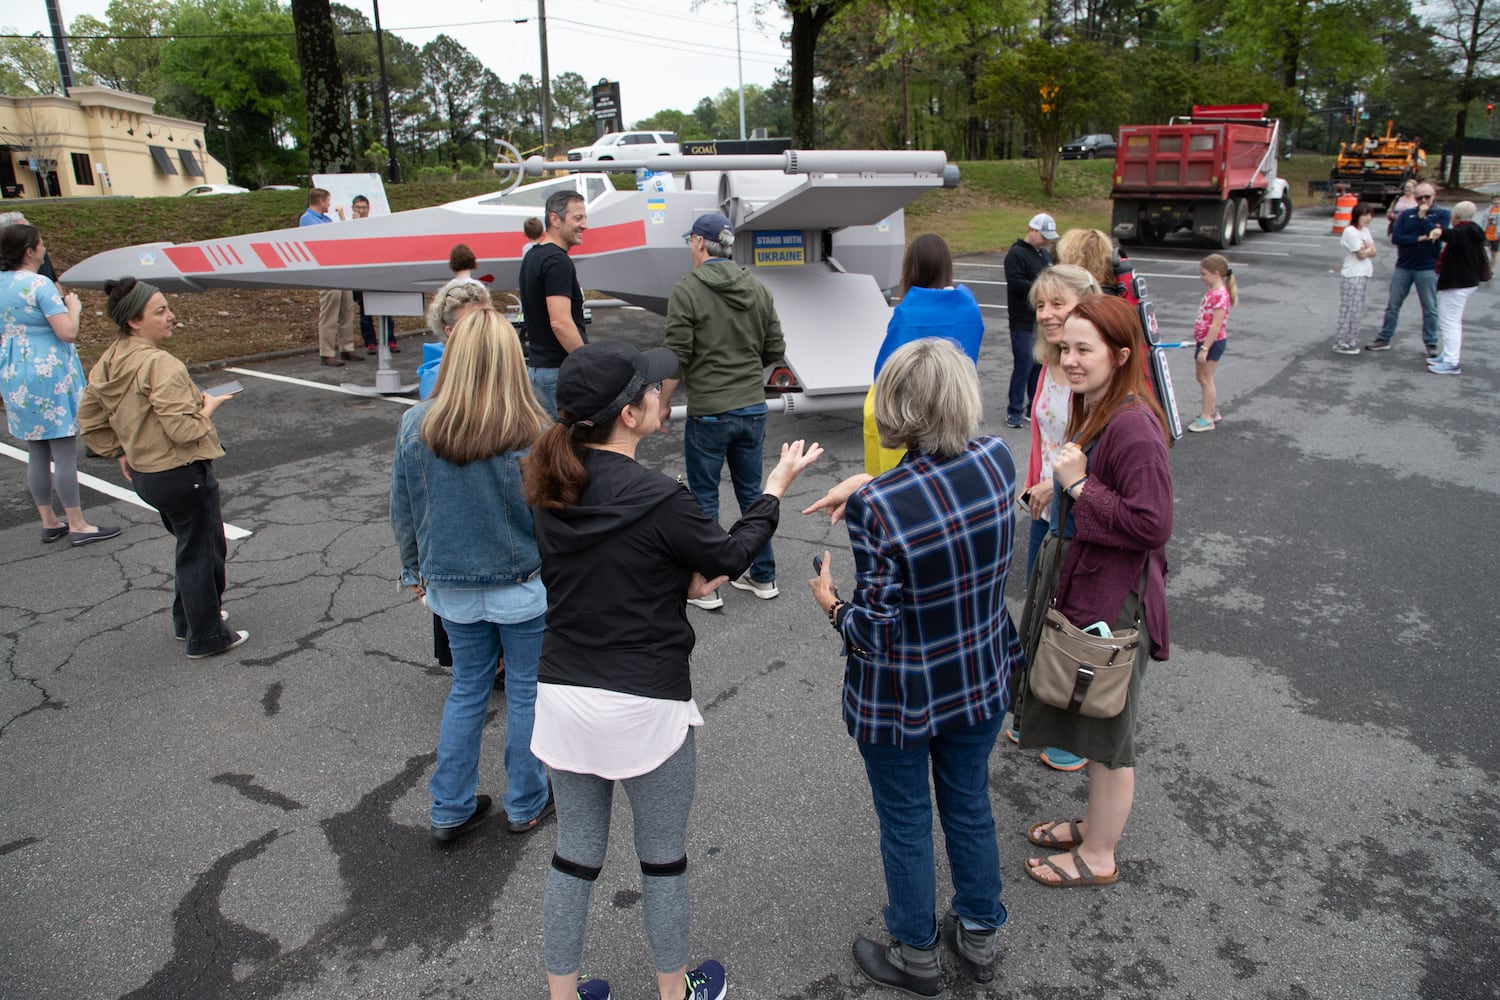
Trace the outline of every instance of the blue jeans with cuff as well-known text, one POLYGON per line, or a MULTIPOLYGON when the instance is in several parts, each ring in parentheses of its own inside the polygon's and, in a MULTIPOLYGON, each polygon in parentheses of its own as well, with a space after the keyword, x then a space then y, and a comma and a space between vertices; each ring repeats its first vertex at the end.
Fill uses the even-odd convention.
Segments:
POLYGON ((881 850, 888 895, 883 917, 893 938, 916 948, 932 948, 938 939, 935 860, 932 827, 932 802, 934 790, 954 887, 952 910, 970 924, 986 928, 1003 926, 1008 915, 1000 899, 1002 887, 994 820, 989 797, 989 759, 999 733, 1003 715, 977 725, 943 733, 920 745, 899 749, 890 743, 857 743, 864 760, 879 823, 881 850))

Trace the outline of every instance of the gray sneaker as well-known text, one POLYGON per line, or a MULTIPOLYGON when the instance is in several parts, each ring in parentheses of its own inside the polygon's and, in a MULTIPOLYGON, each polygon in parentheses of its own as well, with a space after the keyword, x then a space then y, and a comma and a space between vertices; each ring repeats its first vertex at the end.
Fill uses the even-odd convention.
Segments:
POLYGON ((690 598, 686 601, 689 604, 705 610, 716 610, 722 608, 723 602, 718 590, 716 589, 710 594, 704 597, 696 598, 690 598))
POLYGON ((732 587, 753 593, 758 598, 764 600, 774 599, 779 596, 779 590, 774 581, 764 582, 756 581, 750 578, 747 572, 731 582, 732 587))
POLYGON ((1365 346, 1365 351, 1386 351, 1391 349, 1391 344, 1389 340, 1384 340, 1378 339, 1365 346))

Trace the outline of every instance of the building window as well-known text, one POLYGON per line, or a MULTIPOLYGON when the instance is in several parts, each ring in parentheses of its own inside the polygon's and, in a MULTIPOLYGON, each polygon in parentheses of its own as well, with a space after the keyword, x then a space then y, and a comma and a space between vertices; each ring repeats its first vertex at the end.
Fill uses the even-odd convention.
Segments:
POLYGON ((90 156, 85 153, 70 153, 72 163, 75 185, 84 186, 93 186, 95 183, 90 156))
POLYGON ((192 152, 185 149, 179 150, 179 158, 183 167, 185 174, 189 176, 203 178, 205 174, 192 152))
POLYGON ((164 147, 154 146, 147 146, 159 171, 164 175, 177 176, 178 172, 164 147))

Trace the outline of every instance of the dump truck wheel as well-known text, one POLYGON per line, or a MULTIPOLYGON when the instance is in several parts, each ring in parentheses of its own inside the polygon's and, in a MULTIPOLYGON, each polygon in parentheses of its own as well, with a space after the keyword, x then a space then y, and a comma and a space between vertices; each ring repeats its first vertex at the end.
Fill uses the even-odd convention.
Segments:
POLYGON ((1279 232, 1286 228, 1291 219, 1293 207, 1289 196, 1284 198, 1272 200, 1273 215, 1269 218, 1258 218, 1257 223, 1264 232, 1279 232))

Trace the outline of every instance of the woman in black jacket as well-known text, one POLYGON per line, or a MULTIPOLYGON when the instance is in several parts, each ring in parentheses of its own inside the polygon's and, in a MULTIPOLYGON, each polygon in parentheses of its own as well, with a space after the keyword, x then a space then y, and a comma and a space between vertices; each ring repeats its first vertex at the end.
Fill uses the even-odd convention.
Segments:
POLYGON ((1457 203, 1452 212, 1452 224, 1440 237, 1444 243, 1437 285, 1438 324, 1441 347, 1439 356, 1428 361, 1428 370, 1435 374, 1460 375, 1460 354, 1462 343, 1462 319, 1467 300, 1481 282, 1491 279, 1483 229, 1473 221, 1477 206, 1469 200, 1457 203))
POLYGON ((548 766, 556 802, 557 842, 543 897, 543 942, 550 1000, 604 999, 609 989, 599 980, 578 983, 591 890, 605 859, 615 783, 630 798, 635 846, 644 878, 642 908, 661 1000, 719 1000, 725 989, 724 969, 711 959, 687 971, 689 923, 686 838, 696 779, 694 728, 703 724, 693 696, 688 662, 696 639, 685 612, 686 600, 704 595, 742 572, 770 538, 779 520, 780 498, 799 474, 823 452, 817 444, 786 443, 760 497, 728 532, 702 514, 686 487, 635 461, 637 444, 661 428, 661 381, 676 372, 677 358, 663 347, 641 353, 615 340, 584 344, 566 357, 559 370, 556 395, 559 418, 535 443, 523 469, 548 601, 531 750, 548 766))

